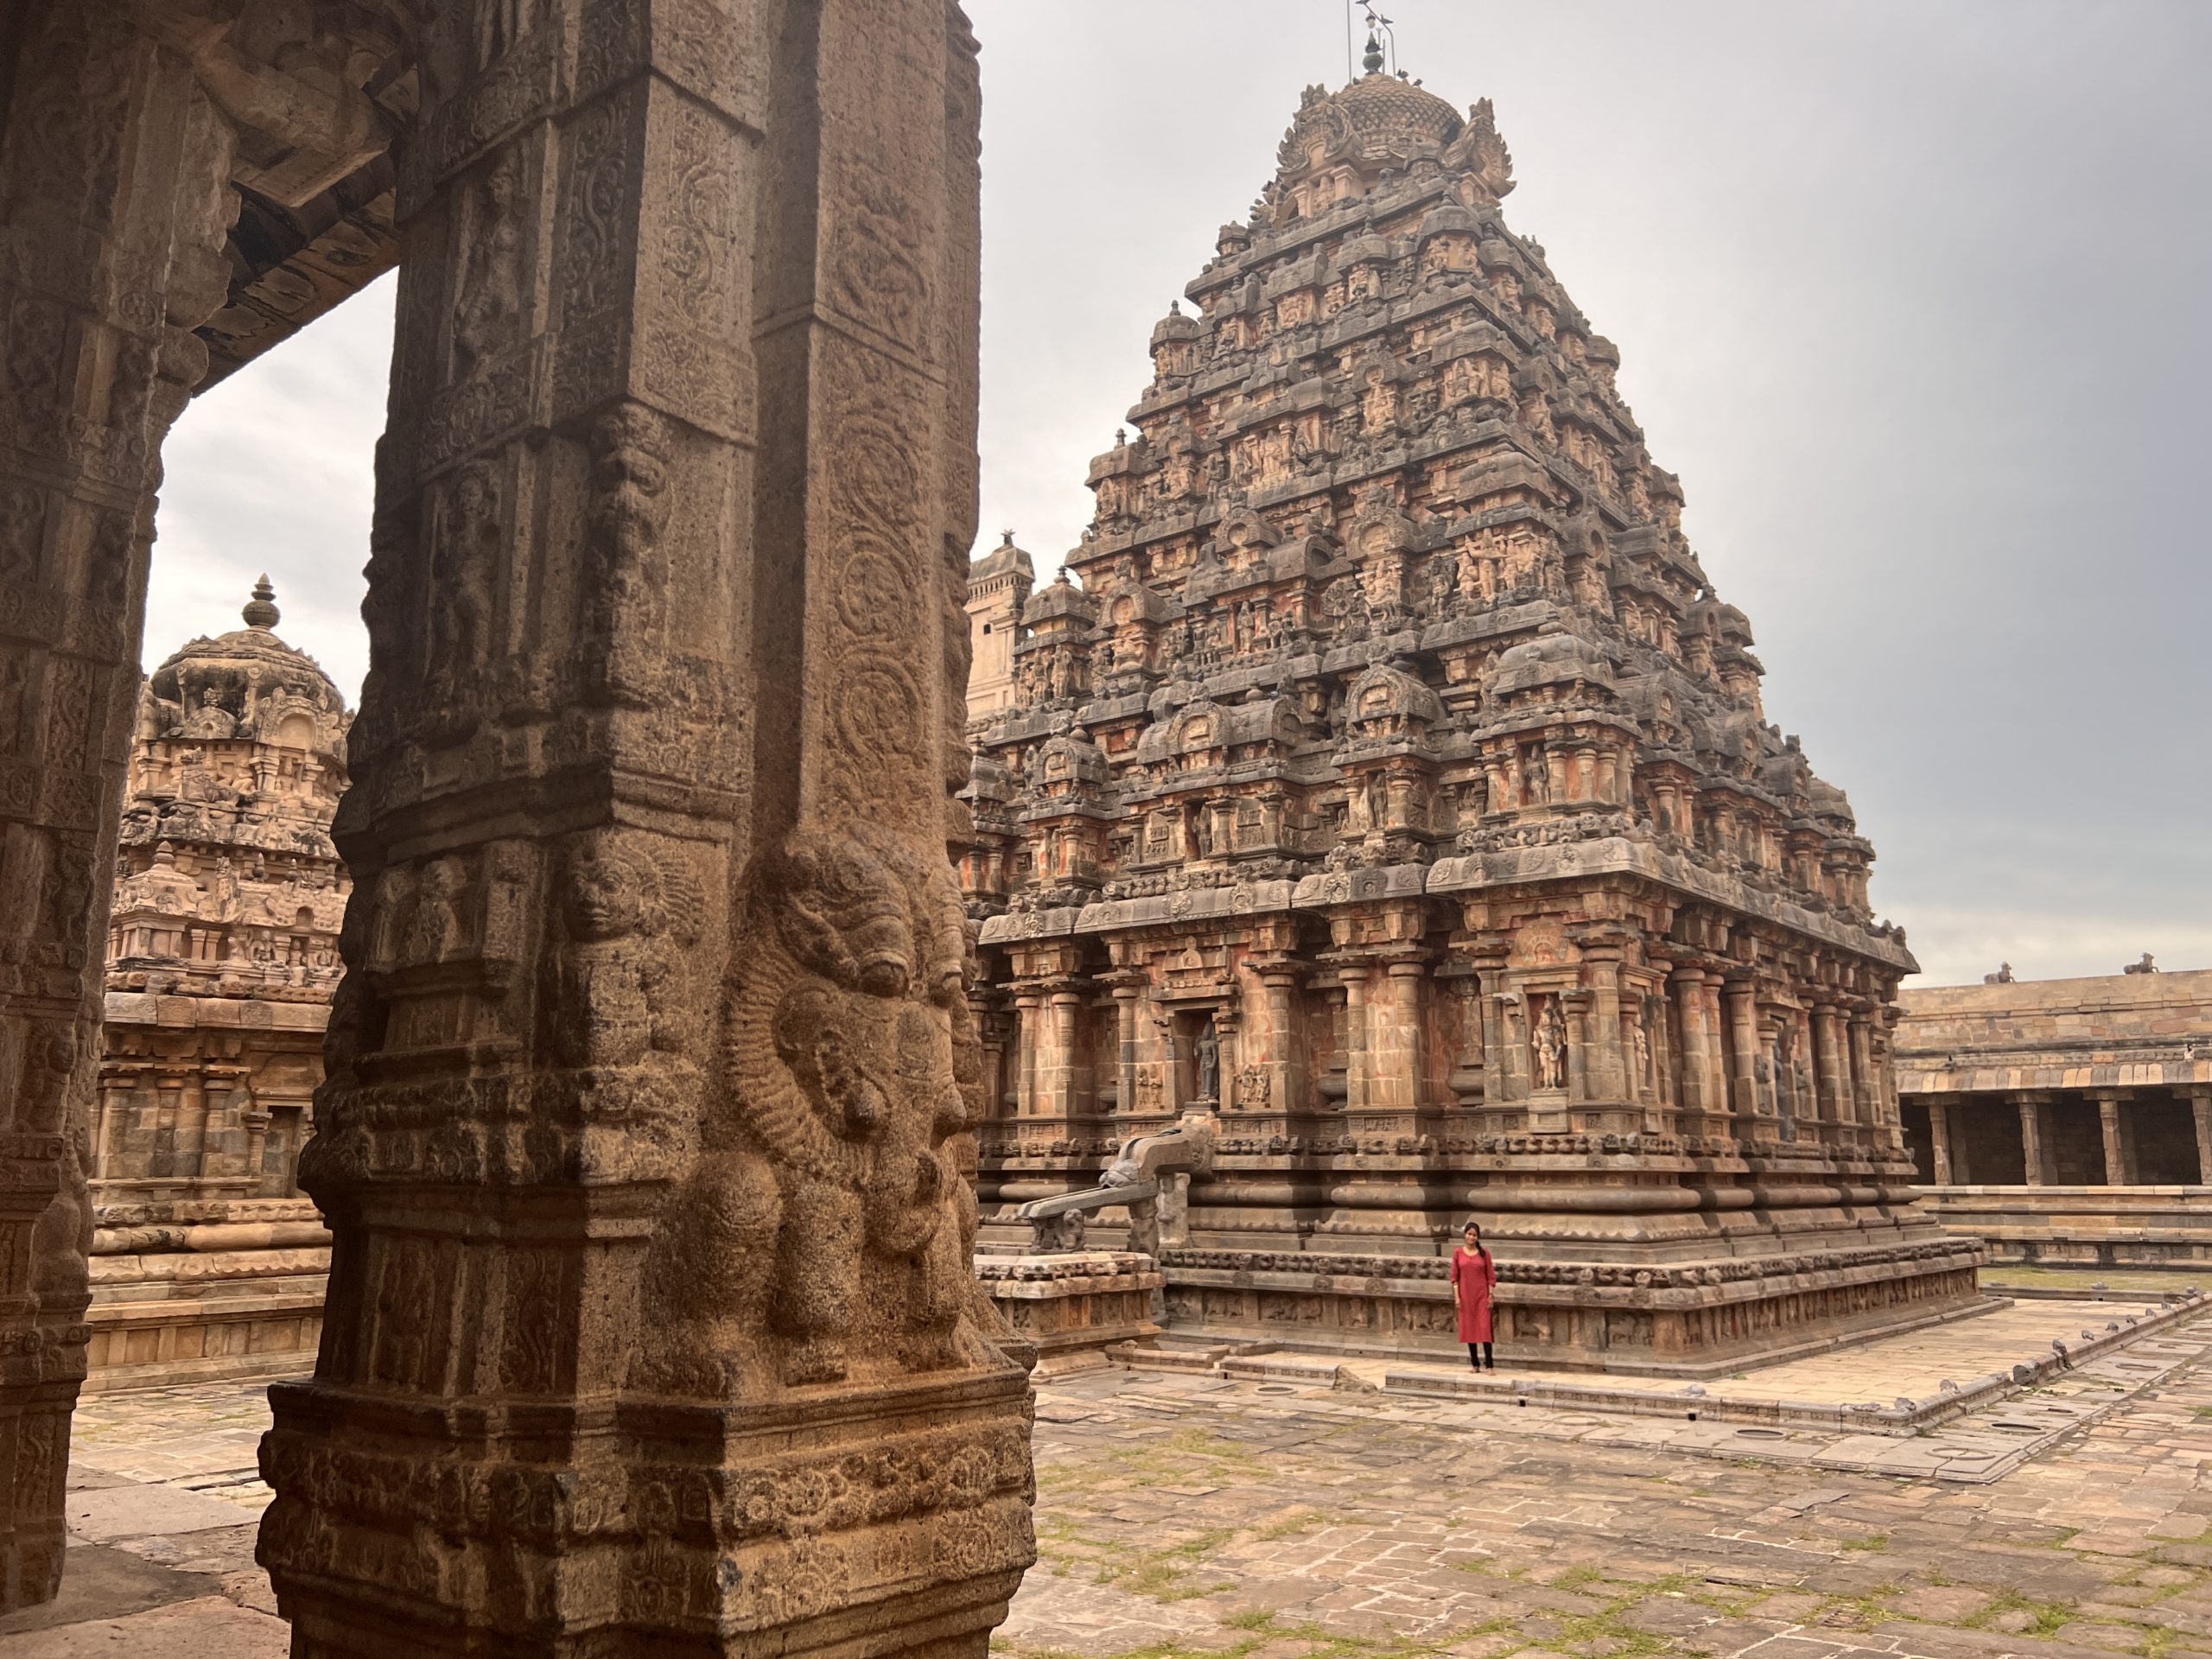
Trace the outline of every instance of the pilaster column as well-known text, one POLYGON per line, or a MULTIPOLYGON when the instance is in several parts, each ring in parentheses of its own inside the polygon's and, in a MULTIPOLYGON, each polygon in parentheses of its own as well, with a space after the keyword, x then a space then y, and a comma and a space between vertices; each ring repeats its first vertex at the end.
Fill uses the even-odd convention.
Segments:
POLYGON ((1243 1046, 1240 1037, 1242 1023, 1240 1009, 1233 1003, 1215 1008, 1211 1017, 1217 1044, 1217 1061, 1219 1075, 1217 1093, 1217 1107, 1230 1110, 1235 1103, 1236 1077, 1241 1066, 1243 1046))
POLYGON ((389 427, 379 445, 369 586, 370 667, 336 837, 355 879, 315 1135, 302 1174, 334 1235, 324 1336, 313 1382, 276 1385, 261 1468, 275 1493, 258 1542, 298 1659, 889 1654, 978 1659, 1030 1559, 1026 1376, 976 1310, 964 1165, 983 1102, 950 846, 964 844, 965 551, 974 535, 978 99, 973 40, 945 0, 830 0, 782 6, 550 0, 418 8, 423 107, 397 156, 401 264, 389 427))
POLYGON ((1707 1134, 1732 1134, 1729 1118, 1731 1079, 1723 1034, 1724 1022, 1722 995, 1725 981, 1719 972, 1707 971, 1698 995, 1701 1028, 1705 1037, 1706 1075, 1705 1095, 1709 1113, 1707 1134))
POLYGON ((2107 1094, 2096 1096, 2101 1124, 2107 1185, 2133 1185, 2138 1181, 2133 1125, 2120 1096, 2107 1094))
POLYGON ((1771 1138, 1771 1126, 1759 1128, 1759 1121, 1769 1115, 1770 1108, 1763 1101, 1757 1065, 1763 1049, 1753 984, 1747 977, 1727 979, 1720 991, 1726 1007, 1730 1045, 1729 1100, 1732 1112, 1739 1123, 1739 1136, 1771 1138))
POLYGON ((103 1069, 98 1082, 94 1117, 85 1169, 88 1180, 99 1180, 108 1171, 108 1148, 115 1119, 128 1109, 124 1103, 133 1078, 129 1071, 103 1069))
POLYGON ((1422 1103, 1422 1039, 1420 998, 1427 971, 1422 960, 1399 958, 1386 963, 1381 982, 1381 995, 1369 1009, 1369 1109, 1412 1115, 1422 1103))
POLYGON ((176 1118, 174 1173, 182 1182, 197 1183, 206 1173, 207 1140, 213 1106, 208 1095, 208 1081, 203 1071, 196 1069, 183 1079, 176 1118))
POLYGON ((1037 1112, 1043 1116, 1069 1123, 1089 1114, 1091 1107, 1087 1071, 1080 1041, 1080 1014, 1084 996, 1073 981, 1055 981, 1045 998, 1039 1045, 1035 1056, 1037 1112))
POLYGON ((1124 971, 1110 982, 1116 1015, 1116 1116, 1126 1116, 1136 1110, 1136 1084, 1140 1040, 1139 1005, 1146 985, 1143 975, 1124 971))
POLYGON ((1015 995, 1015 1086, 1017 1118, 1027 1120, 1041 1110, 1039 1079, 1039 1063, 1046 999, 1041 988, 1027 985, 1018 989, 1015 995))
POLYGON ((1633 1099, 1635 1092, 1628 1083, 1631 1063, 1624 1047, 1625 1035, 1621 1014, 1618 965, 1616 960, 1600 959, 1591 963, 1589 1016, 1586 1026, 1589 1050, 1584 1066, 1586 1089, 1592 1099, 1607 1103, 1633 1099))
POLYGON ((1848 1126, 1853 1122, 1847 1061, 1840 1033, 1841 1015, 1834 1005, 1817 1005, 1813 1013, 1815 1075, 1821 1117, 1832 1125, 1848 1126))
POLYGON ((182 1173, 178 1154, 186 1081, 183 1073, 170 1070, 156 1077, 157 1103, 149 1148, 148 1164, 144 1173, 152 1178, 174 1179, 182 1173))
POLYGON ((249 1183, 243 1190, 246 1196, 252 1196, 259 1191, 264 1173, 263 1166, 267 1147, 267 1135, 272 1116, 268 1110, 247 1109, 238 1113, 238 1118, 245 1137, 243 1174, 249 1183))
POLYGON ((1565 1080, 1568 1105, 1579 1107, 1593 1100, 1592 1066, 1593 1058, 1592 1033, 1595 1021, 1592 1010, 1594 996, 1587 988, 1579 987, 1559 993, 1567 1033, 1565 1080))
POLYGON ((2017 1103, 2020 1122, 2025 1183, 2031 1185, 2042 1185, 2049 1183, 2048 1158, 2042 1123, 2043 1106, 2039 1097, 2021 1097, 2017 1103))
POLYGON ((1882 1123, 1873 1070, 1871 1024, 1864 1012, 1853 1011, 1847 1019, 1847 1050, 1855 1122, 1871 1129, 1878 1129, 1882 1123))
POLYGON ((1482 988, 1478 999, 1483 1026, 1484 1098, 1485 1107, 1498 1107, 1525 1102, 1531 1088, 1525 999, 1512 991, 1503 963, 1494 957, 1484 957, 1478 969, 1482 988))
POLYGON ((1955 1167, 1949 1128, 1948 1103, 1942 1096, 1929 1096, 1929 1108, 1934 1183, 1938 1186, 1960 1184, 1963 1178, 1955 1167))
POLYGON ((1309 1103, 1297 1027, 1298 970, 1288 964, 1270 963, 1258 970, 1265 1013, 1264 1035, 1255 1039, 1259 1046, 1253 1061, 1267 1077, 1267 1108, 1280 1113, 1302 1109, 1309 1103))
POLYGON ((1459 1004, 1459 1042, 1449 1082, 1456 1103, 1463 1107, 1478 1108, 1487 1100, 1488 1049, 1485 1027, 1490 1017, 1478 973, 1468 969, 1449 982, 1459 1004))
POLYGON ((2192 1112, 2198 1161, 2198 1184, 2212 1185, 2212 1089, 2196 1088, 2187 1091, 2192 1112))
POLYGON ((1726 1107, 1711 1091, 1711 1076, 1717 1068, 1710 1051, 1710 1036, 1706 1023, 1703 989, 1706 975, 1695 967, 1677 968, 1668 977, 1673 993, 1680 1043, 1675 1056, 1678 1097, 1687 1134, 1702 1136, 1715 1132, 1706 1119, 1723 1115, 1726 1107))
POLYGON ((1347 1091, 1344 1109, 1350 1113, 1370 1109, 1373 1100, 1367 1002, 1370 967, 1363 963, 1338 968, 1338 976, 1345 993, 1344 1037, 1347 1091))

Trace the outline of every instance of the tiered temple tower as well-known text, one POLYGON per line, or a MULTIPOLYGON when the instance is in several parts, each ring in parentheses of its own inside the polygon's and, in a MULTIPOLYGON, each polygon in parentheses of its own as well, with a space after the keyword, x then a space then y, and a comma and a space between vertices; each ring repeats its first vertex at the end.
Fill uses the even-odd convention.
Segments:
POLYGON ((1506 1342, 1615 1366, 1680 1370, 1970 1306, 1977 1247, 1941 1236, 1910 1195, 1889 1053, 1895 987, 1914 962, 1867 904, 1868 846, 1844 798, 1764 716, 1749 621, 1717 596, 1680 528, 1682 495, 1614 388, 1618 353, 1568 300, 1536 244, 1504 226, 1510 162, 1486 99, 1466 114, 1405 81, 1373 73, 1332 94, 1309 87, 1249 220, 1223 226, 1217 255, 1153 332, 1154 379, 1090 477, 1097 513, 1063 575, 1029 600, 1014 652, 1015 707, 974 709, 976 844, 964 869, 986 966, 979 1000, 1001 1108, 982 1147, 985 1211, 1088 1184, 1120 1138, 1212 1111, 1221 1156, 1191 1192, 1186 1234, 1164 1251, 1173 1328, 1389 1348, 1450 1341, 1444 1256, 1468 1216, 1481 1218, 1503 1262, 1506 1342))
POLYGON ((338 936, 350 884, 328 831, 346 776, 343 753, 350 716, 340 693, 314 660, 276 636, 279 613, 264 576, 242 613, 245 628, 188 644, 156 668, 141 692, 111 914, 102 1062, 93 1124, 91 1192, 96 1205, 91 1386, 302 1370, 312 1362, 328 1260, 328 1234, 296 1180, 339 966, 338 936))

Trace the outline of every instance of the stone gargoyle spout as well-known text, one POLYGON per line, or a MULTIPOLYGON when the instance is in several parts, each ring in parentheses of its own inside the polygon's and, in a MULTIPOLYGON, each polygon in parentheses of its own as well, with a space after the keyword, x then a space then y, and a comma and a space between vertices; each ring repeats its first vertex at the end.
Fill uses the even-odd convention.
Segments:
POLYGON ((1171 1128, 1126 1140, 1096 1186, 1022 1205, 1013 1217, 1032 1225, 1032 1251, 1042 1254, 1082 1249, 1087 1216, 1108 1208, 1127 1206, 1130 1217, 1128 1249, 1155 1255, 1162 1240, 1162 1196, 1167 1197, 1171 1226, 1179 1234, 1186 1178, 1210 1169, 1215 1148, 1214 1114, 1193 1111, 1171 1128))

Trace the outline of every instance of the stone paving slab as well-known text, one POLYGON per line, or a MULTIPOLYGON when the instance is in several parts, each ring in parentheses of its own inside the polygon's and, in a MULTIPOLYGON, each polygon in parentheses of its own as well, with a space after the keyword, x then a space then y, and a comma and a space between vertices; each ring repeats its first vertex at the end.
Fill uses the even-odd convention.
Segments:
POLYGON ((220 1597, 207 1597, 124 1617, 55 1626, 34 1634, 0 1637, 0 1650, 10 1659, 285 1659, 289 1651, 289 1626, 284 1621, 240 1607, 220 1597))
POLYGON ((64 1512, 72 1536, 101 1543, 161 1535, 174 1536, 206 1530, 232 1528, 240 1522, 238 1507, 179 1486, 166 1484, 130 1484, 68 1494, 64 1512))
MULTIPOLYGON (((1107 1371, 1047 1382, 1039 1389, 1036 1441, 1040 1554, 994 1646, 1004 1659, 1408 1659, 1433 1654, 1484 1659, 2212 1659, 2212 1315, 2065 1376, 1918 1436, 1828 1434, 1783 1426, 1702 1422, 1392 1395, 1276 1377, 1107 1371)), ((39 1628, 0 1624, 0 1658, 276 1659, 285 1649, 264 1579, 251 1563, 252 1494, 232 1485, 263 1408, 238 1384, 103 1397, 79 1500, 186 1505, 184 1520, 231 1522, 75 1548, 60 1618, 39 1628), (190 1473, 117 1485, 110 1471, 125 1466, 190 1473), (136 1599, 105 1608, 86 1590, 136 1599)))

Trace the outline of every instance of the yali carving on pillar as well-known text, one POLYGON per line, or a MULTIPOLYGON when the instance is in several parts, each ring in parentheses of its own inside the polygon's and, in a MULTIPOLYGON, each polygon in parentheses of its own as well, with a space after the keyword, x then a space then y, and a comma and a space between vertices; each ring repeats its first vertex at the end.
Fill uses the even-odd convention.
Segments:
POLYGON ((988 1359, 961 1344, 982 1340, 960 1317, 979 1305, 969 1262, 975 1225, 973 1200, 945 1144, 980 1119, 981 1074, 965 994, 965 922, 949 868, 927 863, 893 836, 862 828, 843 834, 799 829, 760 865, 753 918, 742 936, 724 998, 721 1070, 707 1092, 693 1173, 669 1201, 648 1278, 649 1328, 664 1334, 632 1367, 632 1384, 678 1394, 755 1396, 787 1386, 882 1378, 988 1359))

